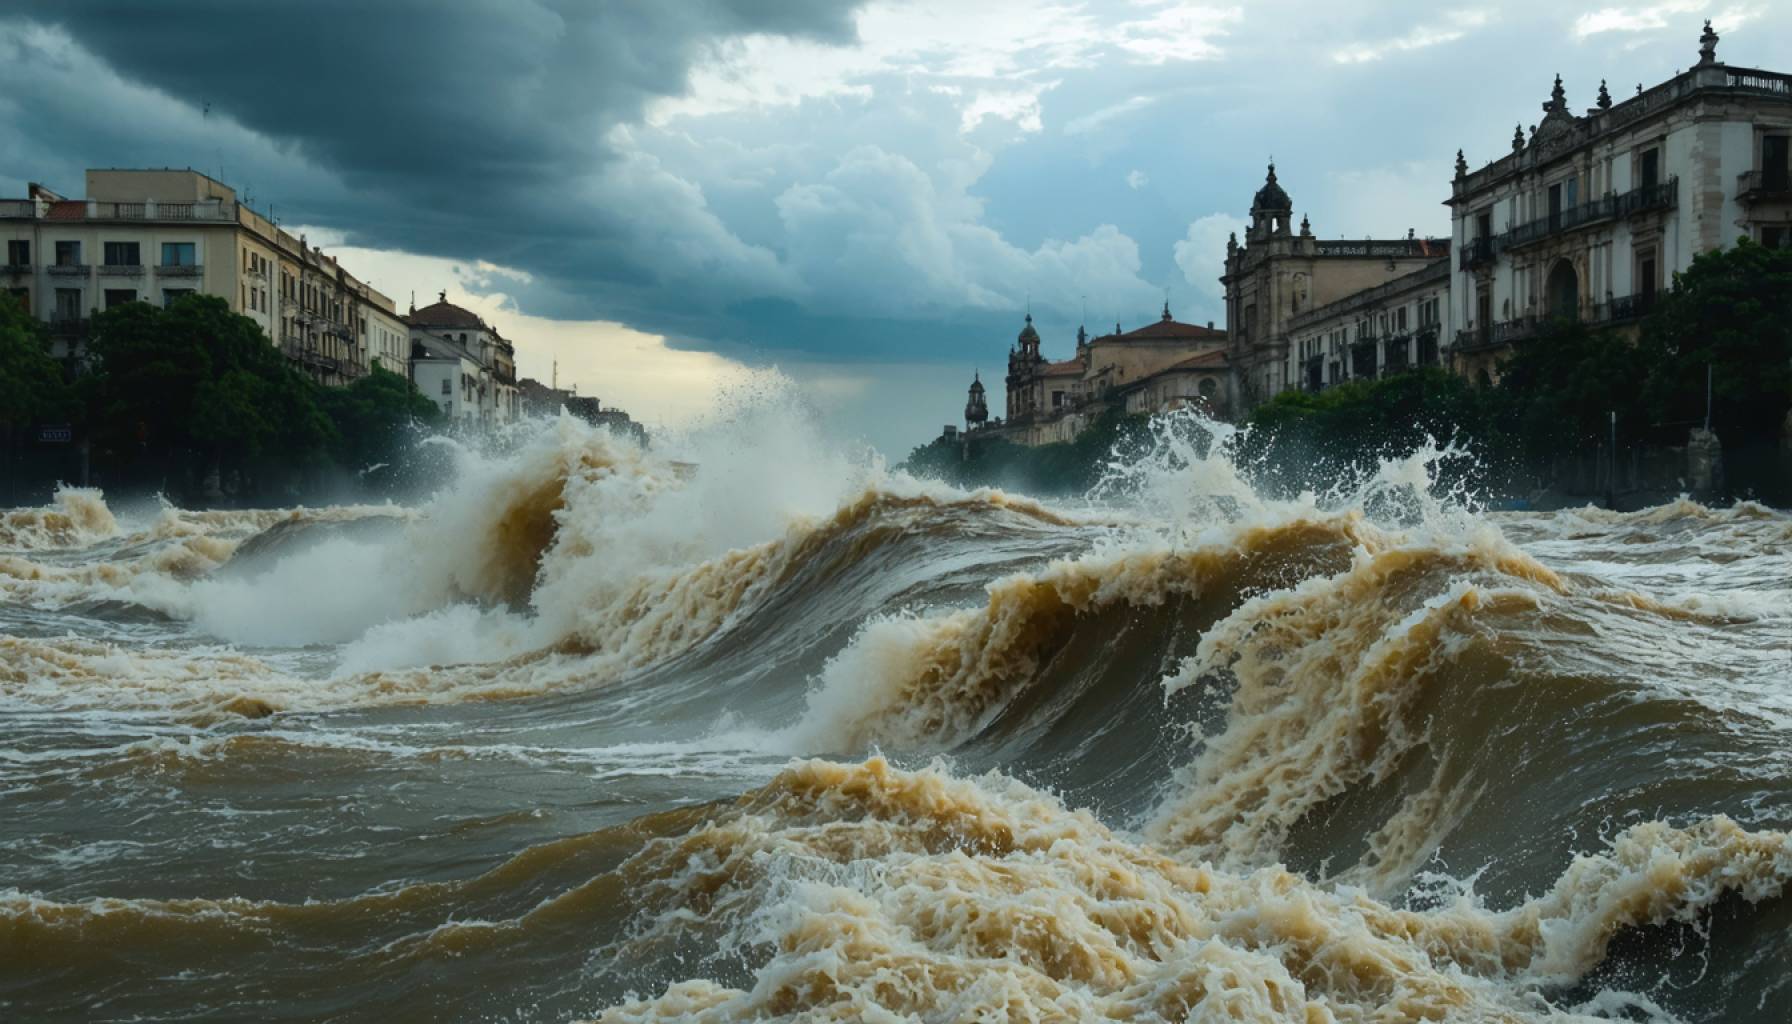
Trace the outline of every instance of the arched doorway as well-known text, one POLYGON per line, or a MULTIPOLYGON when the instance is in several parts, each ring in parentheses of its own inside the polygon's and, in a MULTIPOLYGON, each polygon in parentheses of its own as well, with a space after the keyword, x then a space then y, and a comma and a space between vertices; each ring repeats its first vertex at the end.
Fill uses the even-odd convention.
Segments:
POLYGON ((1557 262, 1550 271, 1546 284, 1547 311, 1552 318, 1573 319, 1578 316, 1579 306, 1578 277, 1571 263, 1564 259, 1557 262))

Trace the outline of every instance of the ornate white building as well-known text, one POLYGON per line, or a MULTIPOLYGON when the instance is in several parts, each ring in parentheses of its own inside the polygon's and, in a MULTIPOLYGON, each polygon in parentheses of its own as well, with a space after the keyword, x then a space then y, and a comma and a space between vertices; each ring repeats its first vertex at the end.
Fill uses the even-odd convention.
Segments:
POLYGON ((1451 285, 1452 318, 1459 328, 1452 355, 1459 373, 1496 375, 1499 360, 1514 342, 1533 336, 1553 317, 1620 326, 1638 318, 1697 254, 1732 244, 1742 235, 1768 245, 1786 245, 1792 230, 1792 191, 1788 187, 1788 139, 1792 137, 1792 75, 1724 65, 1716 57, 1718 36, 1706 22, 1694 68, 1618 103, 1601 81, 1596 101, 1583 115, 1571 112, 1560 76, 1533 130, 1516 129, 1508 154, 1472 173, 1459 152, 1450 200, 1457 257, 1451 285))

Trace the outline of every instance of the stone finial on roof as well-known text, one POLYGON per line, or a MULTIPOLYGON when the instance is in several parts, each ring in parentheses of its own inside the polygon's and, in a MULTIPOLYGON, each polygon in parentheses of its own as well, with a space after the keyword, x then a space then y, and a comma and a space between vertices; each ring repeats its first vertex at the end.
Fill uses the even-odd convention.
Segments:
POLYGON ((1711 22, 1708 18, 1704 23, 1704 28, 1700 40, 1700 56, 1699 65, 1702 66, 1716 63, 1716 48, 1720 38, 1713 28, 1711 22))
POLYGON ((439 301, 446 303, 446 293, 444 288, 443 290, 439 291, 439 301))
POLYGON ((1609 109, 1612 105, 1612 100, 1606 82, 1603 78, 1598 89, 1597 105, 1600 110, 1609 109))
POLYGON ((1311 237, 1310 221, 1304 212, 1300 227, 1300 233, 1302 237, 1311 237))
POLYGON ((1455 162, 1455 178, 1462 179, 1466 177, 1468 172, 1468 167, 1463 150, 1459 148, 1455 162))
POLYGON ((1514 152, 1520 151, 1524 148, 1525 144, 1523 129, 1522 125, 1516 125, 1514 135, 1512 141, 1512 148, 1514 152))
POLYGON ((1541 106, 1546 113, 1561 111, 1566 109, 1565 90, 1559 72, 1555 77, 1550 99, 1541 106))

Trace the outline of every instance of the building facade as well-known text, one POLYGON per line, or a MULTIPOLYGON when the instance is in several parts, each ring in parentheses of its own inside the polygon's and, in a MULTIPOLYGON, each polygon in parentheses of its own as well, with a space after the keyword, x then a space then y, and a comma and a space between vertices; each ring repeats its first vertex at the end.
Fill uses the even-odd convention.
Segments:
POLYGON ((412 310, 404 317, 410 335, 412 377, 421 392, 436 401, 452 422, 463 425, 498 426, 517 421, 524 413, 516 376, 514 346, 474 312, 448 302, 444 290, 435 304, 412 310))
POLYGON ((1314 392, 1350 380, 1370 380, 1408 369, 1445 366, 1454 336, 1451 319, 1450 285, 1453 266, 1445 256, 1416 271, 1291 317, 1286 328, 1290 342, 1282 374, 1282 390, 1298 389, 1314 392))
POLYGON ((1117 323, 1113 334, 1092 337, 1079 327, 1072 358, 1051 362, 1041 354, 1041 340, 1029 314, 1009 354, 1004 418, 990 421, 980 377, 975 377, 966 404, 966 432, 1032 445, 1069 441, 1111 409, 1148 413, 1165 411, 1199 401, 1216 414, 1224 410, 1223 385, 1229 370, 1225 331, 1174 321, 1167 304, 1158 320, 1128 332, 1117 323))
POLYGON ((1228 384, 1231 407, 1241 414, 1290 386, 1291 321, 1317 308, 1414 272, 1447 255, 1448 242, 1417 238, 1410 230, 1405 239, 1323 240, 1316 237, 1304 216, 1297 233, 1291 225, 1293 205, 1270 164, 1265 184, 1253 197, 1245 244, 1229 239, 1223 277, 1231 368, 1228 384))
POLYGON ((1788 180, 1788 140, 1792 138, 1792 75, 1727 66, 1716 59, 1718 37, 1708 23, 1699 41, 1698 62, 1692 69, 1616 103, 1602 81, 1595 104, 1580 116, 1571 112, 1560 76, 1529 135, 1517 128, 1507 155, 1472 173, 1460 153, 1449 200, 1458 255, 1451 290, 1458 333, 1453 361, 1458 372, 1492 379, 1513 343, 1532 336, 1554 318, 1623 327, 1648 312, 1656 295, 1700 253, 1732 244, 1742 235, 1767 245, 1783 245, 1792 237, 1792 192, 1788 180))
POLYGON ((6 249, 0 284, 50 325, 55 356, 79 360, 94 312, 137 300, 165 305, 195 292, 223 297, 232 311, 252 319, 295 365, 323 384, 344 384, 365 375, 377 354, 392 359, 387 368, 403 373, 410 341, 390 299, 353 276, 326 255, 242 203, 232 188, 192 170, 94 170, 86 172, 86 199, 70 199, 33 183, 26 199, 0 201, 0 242, 6 249))

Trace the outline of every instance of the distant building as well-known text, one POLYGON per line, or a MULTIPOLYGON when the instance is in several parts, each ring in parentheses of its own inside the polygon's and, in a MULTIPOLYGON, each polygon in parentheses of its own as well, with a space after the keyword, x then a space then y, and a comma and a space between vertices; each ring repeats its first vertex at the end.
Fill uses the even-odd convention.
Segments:
POLYGON ((645 428, 620 409, 603 409, 598 398, 590 396, 579 396, 571 390, 555 388, 530 378, 524 378, 520 383, 523 414, 531 416, 556 416, 563 409, 570 414, 594 425, 608 427, 614 431, 631 436, 644 445, 647 440, 645 428))
POLYGON ((1601 81, 1596 103, 1582 115, 1571 113, 1560 76, 1530 134, 1516 128, 1508 154, 1472 173, 1459 152, 1449 203, 1458 253, 1451 289, 1459 331, 1454 348, 1456 369, 1464 374, 1497 376, 1499 362, 1515 342, 1532 336, 1552 318, 1612 325, 1627 325, 1648 311, 1657 295, 1700 253, 1730 244, 1741 234, 1771 247, 1792 241, 1792 177, 1788 174, 1792 134, 1792 75, 1724 65, 1716 57, 1718 37, 1707 21, 1693 68, 1618 103, 1601 81))
POLYGON ((472 311, 448 302, 444 290, 435 304, 412 310, 405 316, 411 347, 411 376, 421 392, 435 400, 452 422, 493 427, 513 422, 522 416, 522 406, 515 373, 514 346, 472 311))
POLYGON ((1390 239, 1334 240, 1316 238, 1304 216, 1297 233, 1291 226, 1293 202, 1277 180, 1275 166, 1270 164, 1265 183, 1253 197, 1245 244, 1238 244, 1235 234, 1228 242, 1223 276, 1231 367, 1228 381, 1231 407, 1240 415, 1295 383, 1294 364, 1299 359, 1290 330, 1292 321, 1316 308, 1420 270, 1448 257, 1449 243, 1412 237, 1390 239))
POLYGON ((1412 272, 1291 317, 1285 327, 1290 342, 1283 372, 1283 390, 1297 389, 1315 391, 1349 380, 1368 380, 1409 369, 1444 365, 1444 348, 1452 340, 1450 291, 1451 263, 1446 257, 1412 272))
POLYGON ((139 300, 165 305, 194 291, 224 298, 232 311, 253 319, 288 359, 321 384, 341 385, 365 375, 375 360, 402 374, 409 350, 408 329, 398 320, 392 300, 352 275, 301 236, 294 237, 240 201, 233 189, 195 170, 87 170, 85 199, 71 199, 33 183, 26 199, 0 200, 0 239, 6 246, 0 284, 50 325, 55 356, 77 360, 83 351, 92 312, 139 300))
POLYGON ((1229 368, 1225 331, 1174 321, 1166 302, 1160 319, 1128 332, 1117 323, 1113 334, 1093 337, 1079 327, 1072 358, 1051 362, 1042 355, 1040 337, 1029 313, 1009 355, 1004 418, 990 420, 980 375, 974 378, 967 400, 965 437, 1001 437, 1019 444, 1034 445, 1069 441, 1110 410, 1119 409, 1131 413, 1155 413, 1198 403, 1215 416, 1225 413, 1224 388, 1229 368))

